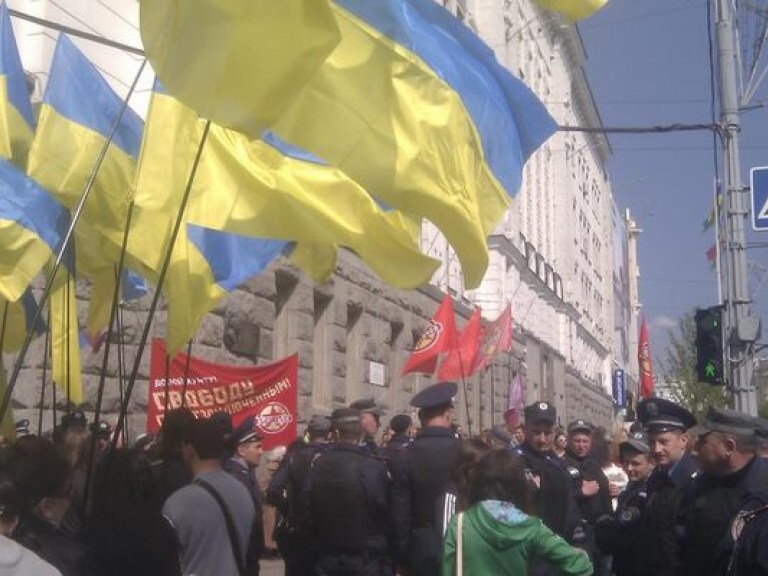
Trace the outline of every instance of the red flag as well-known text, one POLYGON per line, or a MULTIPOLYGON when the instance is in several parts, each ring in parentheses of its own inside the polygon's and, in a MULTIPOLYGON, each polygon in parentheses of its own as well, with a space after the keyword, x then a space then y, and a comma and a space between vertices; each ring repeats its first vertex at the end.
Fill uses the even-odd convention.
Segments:
POLYGON ((505 352, 511 350, 513 338, 511 305, 507 305, 498 318, 487 326, 482 332, 478 351, 475 357, 471 372, 469 373, 474 373, 483 369, 492 362, 495 355, 499 352, 505 352))
POLYGON ((638 357, 640 376, 640 396, 644 399, 651 397, 654 392, 654 380, 648 332, 645 318, 643 318, 641 326, 638 351, 638 357))
POLYGON ((457 346, 449 352, 443 361, 438 372, 438 380, 459 380, 469 376, 473 373, 472 368, 479 348, 481 328, 482 329, 480 308, 476 308, 473 314, 463 330, 458 337, 457 346))
POLYGON ((452 300, 450 296, 446 295, 430 323, 423 332, 402 370, 402 374, 417 372, 433 374, 437 365, 438 354, 456 347, 456 333, 452 300))
POLYGON ((508 400, 507 409, 504 414, 504 419, 509 429, 513 429, 518 425, 524 405, 524 384, 520 372, 518 372, 509 384, 508 393, 508 400))

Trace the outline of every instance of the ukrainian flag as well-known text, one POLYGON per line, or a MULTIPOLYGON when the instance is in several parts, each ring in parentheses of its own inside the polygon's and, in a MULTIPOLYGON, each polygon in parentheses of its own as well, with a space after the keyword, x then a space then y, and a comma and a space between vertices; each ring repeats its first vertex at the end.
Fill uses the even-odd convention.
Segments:
POLYGON ((29 92, 14 35, 7 6, 3 2, 0 6, 0 75, 0 156, 10 160, 23 169, 26 165, 27 155, 32 141, 35 123, 29 97, 29 92))
POLYGON ((18 301, 12 302, 0 298, 0 349, 4 352, 17 352, 22 346, 30 330, 36 335, 42 334, 45 330, 45 324, 39 316, 38 321, 33 327, 34 316, 38 313, 38 304, 32 293, 31 289, 27 289, 18 301))
POLYGON ((508 195, 515 194, 520 184, 522 167, 527 156, 553 133, 556 125, 535 95, 497 63, 491 51, 457 22, 447 11, 429 0, 333 0, 333 7, 342 37, 340 44, 297 98, 291 109, 273 127, 274 132, 326 160, 394 208, 435 222, 457 251, 468 288, 476 287, 482 279, 488 262, 486 239, 509 205, 508 195))
MULTIPOLYGON (((315 249, 326 256, 330 247, 348 246, 389 282, 418 285, 429 280, 438 263, 420 253, 416 244, 382 212, 365 191, 334 168, 305 158, 293 158, 264 140, 250 141, 245 135, 212 124, 207 138, 180 234, 174 247, 165 289, 169 308, 167 340, 170 352, 177 350, 193 335, 201 318, 233 285, 268 262, 268 256, 249 261, 247 269, 231 271, 231 264, 218 265, 212 255, 218 253, 223 261, 231 263, 245 236, 263 243, 274 239, 282 244, 264 245, 265 254, 274 256, 290 242, 297 242, 305 257, 315 249), (211 240, 217 236, 214 231, 230 233, 227 242, 211 240), (312 245, 303 250, 302 242, 312 245)), ((159 271, 203 131, 198 115, 165 93, 154 92, 137 177, 134 220, 129 241, 129 254, 141 261, 147 274, 159 271)))
POLYGON ((560 13, 573 23, 588 17, 605 6, 608 0, 534 0, 540 6, 560 13))

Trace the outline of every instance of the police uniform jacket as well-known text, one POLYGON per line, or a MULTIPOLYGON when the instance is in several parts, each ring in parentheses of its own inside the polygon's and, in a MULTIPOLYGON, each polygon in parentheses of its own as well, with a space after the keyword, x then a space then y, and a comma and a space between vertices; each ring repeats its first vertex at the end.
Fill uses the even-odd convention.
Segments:
POLYGON ((611 515, 602 518, 595 526, 595 533, 600 550, 612 556, 612 570, 616 576, 635 576, 639 573, 637 569, 638 560, 644 553, 644 546, 639 536, 642 518, 647 502, 646 480, 629 483, 623 492, 619 495, 616 511, 611 515))
POLYGON ((588 523, 593 524, 601 517, 612 513, 612 504, 609 492, 609 482, 597 461, 589 456, 581 458, 569 451, 565 458, 565 467, 573 466, 580 472, 580 480, 576 484, 578 506, 584 518, 588 523), (584 496, 580 493, 582 481, 597 481, 600 490, 592 496, 584 496))
POLYGON ((698 471, 697 463, 687 451, 670 472, 657 469, 652 472, 647 483, 648 501, 642 524, 641 539, 646 545, 638 567, 640 574, 650 576, 672 576, 681 574, 681 553, 680 545, 684 530, 686 507, 686 495, 698 471))
POLYGON ((738 510, 746 494, 766 485, 766 474, 768 474, 768 464, 760 458, 754 458, 749 464, 737 472, 727 476, 716 476, 704 473, 697 475, 691 490, 691 501, 687 508, 685 538, 683 544, 683 574, 700 576, 719 575, 726 571, 730 553, 731 540, 728 533, 731 522, 738 510))
POLYGON ((256 478, 255 471, 235 457, 231 457, 224 462, 223 469, 241 482, 245 486, 252 498, 255 510, 254 524, 252 530, 250 541, 251 544, 247 553, 247 564, 250 574, 258 574, 259 558, 263 555, 265 544, 262 505, 259 487, 256 478))
POLYGON ((727 572, 727 576, 763 576, 768 574, 768 528, 768 486, 754 491, 746 497, 741 509, 732 521, 729 532, 732 548, 731 557, 727 572))
POLYGON ((436 505, 446 491, 461 442, 450 429, 439 427, 425 427, 404 451, 403 456, 391 463, 393 479, 393 508, 395 516, 396 546, 397 564, 410 566, 411 573, 426 576, 439 573, 442 537, 442 521, 436 516, 436 505))

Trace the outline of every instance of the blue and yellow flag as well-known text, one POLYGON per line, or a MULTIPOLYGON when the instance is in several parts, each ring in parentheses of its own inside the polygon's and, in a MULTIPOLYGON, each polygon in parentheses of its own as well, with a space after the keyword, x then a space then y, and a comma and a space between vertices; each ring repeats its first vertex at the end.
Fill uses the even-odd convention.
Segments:
POLYGON ((554 132, 555 123, 532 92, 500 66, 489 49, 464 29, 445 9, 428 0, 333 0, 332 4, 342 36, 340 44, 301 93, 289 111, 272 128, 283 138, 323 158, 394 208, 435 222, 458 252, 467 287, 477 287, 488 264, 486 239, 510 204, 508 196, 518 191, 524 159, 554 132))
POLYGON ((21 348, 29 331, 33 332, 33 336, 37 336, 45 332, 45 324, 39 314, 37 323, 32 326, 39 307, 37 301, 32 293, 31 289, 27 289, 19 300, 12 302, 0 298, 0 349, 4 352, 16 352, 21 348))
MULTIPOLYGON (((423 255, 405 231, 394 224, 365 192, 336 169, 316 162, 290 157, 263 140, 251 141, 243 135, 214 124, 210 129, 192 189, 183 227, 175 245, 165 289, 169 308, 167 341, 170 351, 178 350, 194 333, 201 318, 227 290, 211 256, 200 251, 202 244, 190 238, 190 230, 205 229, 268 241, 309 243, 326 255, 329 247, 344 246, 353 250, 389 283, 416 286, 428 281, 438 263, 423 255)), ((156 90, 151 104, 137 178, 134 215, 128 253, 142 262, 146 275, 159 270, 169 243, 171 231, 202 135, 203 125, 194 112, 163 92, 156 90)), ((215 251, 228 245, 223 242, 213 242, 209 231, 205 244, 215 251)), ((221 254, 222 261, 231 262, 232 254, 221 254)), ((245 279, 241 270, 232 278, 245 279)))
POLYGON ((338 43, 339 33, 327 0, 143 0, 140 4, 140 25, 143 44, 150 63, 168 92, 204 117, 257 138, 285 109, 338 43))
POLYGON ((608 0, 534 0, 538 5, 544 8, 552 10, 560 13, 571 22, 575 22, 589 17, 606 5, 608 0))
POLYGON ((35 123, 30 102, 28 86, 21 62, 7 7, 4 1, 0 6, 0 76, 0 156, 13 161, 18 167, 25 168, 28 151, 32 141, 35 123))

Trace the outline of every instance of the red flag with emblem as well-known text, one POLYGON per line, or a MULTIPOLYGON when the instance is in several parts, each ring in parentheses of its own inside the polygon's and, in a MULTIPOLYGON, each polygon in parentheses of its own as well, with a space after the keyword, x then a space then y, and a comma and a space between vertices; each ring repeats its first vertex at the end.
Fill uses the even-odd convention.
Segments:
POLYGON ((640 396, 644 399, 651 397, 654 393, 654 381, 652 364, 648 331, 645 318, 643 318, 641 326, 638 351, 638 357, 640 377, 640 396))
POLYGON ((417 342, 401 373, 406 374, 414 372, 433 374, 437 365, 438 357, 440 353, 456 347, 456 333, 453 306, 451 297, 446 295, 437 311, 417 342))
POLYGON ((482 370, 491 363, 497 353, 509 351, 512 347, 513 337, 511 305, 507 305, 497 319, 489 324, 482 332, 478 351, 475 358, 471 373, 474 373, 482 370))
POLYGON ((460 380, 469 376, 473 373, 472 368, 479 349, 480 335, 482 326, 480 309, 476 308, 467 324, 458 337, 457 347, 449 351, 438 371, 438 380, 460 380))

